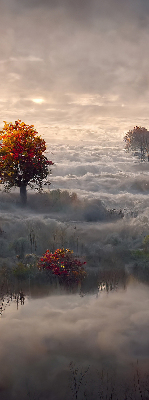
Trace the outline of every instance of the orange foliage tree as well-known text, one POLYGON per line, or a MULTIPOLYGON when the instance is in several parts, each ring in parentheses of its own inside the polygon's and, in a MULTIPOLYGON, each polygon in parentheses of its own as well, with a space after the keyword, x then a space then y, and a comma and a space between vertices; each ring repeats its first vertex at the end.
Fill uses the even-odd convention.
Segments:
POLYGON ((5 185, 5 189, 10 189, 14 186, 20 188, 20 194, 22 202, 26 204, 27 197, 26 188, 28 184, 32 189, 35 183, 37 185, 39 190, 42 190, 43 179, 45 179, 49 173, 49 165, 53 165, 53 162, 48 160, 44 153, 46 149, 45 141, 39 136, 37 131, 34 129, 34 125, 27 125, 19 119, 14 124, 4 121, 4 127, 0 133, 0 183, 5 185))

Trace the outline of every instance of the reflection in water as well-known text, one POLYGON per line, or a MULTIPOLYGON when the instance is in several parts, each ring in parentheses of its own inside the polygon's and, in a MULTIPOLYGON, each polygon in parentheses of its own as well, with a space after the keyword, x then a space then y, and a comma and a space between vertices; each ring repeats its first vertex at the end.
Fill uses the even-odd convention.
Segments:
POLYGON ((148 399, 149 383, 148 379, 149 341, 148 333, 149 323, 149 298, 148 287, 138 282, 133 277, 126 283, 125 278, 123 283, 111 290, 104 283, 100 286, 98 296, 94 290, 88 294, 80 297, 80 289, 74 293, 60 287, 53 290, 49 287, 50 295, 45 295, 43 286, 39 298, 39 287, 30 287, 30 292, 23 292, 26 296, 23 307, 20 297, 18 311, 15 298, 5 298, 5 304, 7 300, 12 307, 7 307, 1 317, 0 368, 1 366, 0 384, 1 400, 33 399, 52 400, 90 399, 94 400, 103 399, 121 400, 132 399, 148 399))
MULTIPOLYGON (((121 287, 125 289, 127 282, 129 274, 122 268, 120 269, 116 268, 108 269, 110 268, 98 269, 88 269, 86 274, 83 279, 79 282, 76 280, 70 282, 66 280, 61 280, 60 277, 56 276, 49 270, 39 271, 35 267, 35 273, 15 276, 13 274, 12 275, 10 269, 5 268, 1 269, 0 290, 0 294, 2 298, 6 293, 9 297, 13 293, 15 297, 15 295, 20 297, 21 292, 25 293, 29 296, 33 297, 48 296, 49 294, 58 292, 77 293, 79 292, 84 295, 91 293, 98 293, 99 291, 106 290, 107 292, 111 290, 116 290, 121 287)), ((23 301, 23 294, 22 299, 23 301)))
POLYGON ((11 302, 15 302, 17 306, 17 310, 19 305, 19 304, 24 305, 25 297, 25 296, 22 290, 20 292, 16 294, 11 292, 4 295, 4 293, 0 300, 0 313, 1 317, 4 311, 5 311, 7 306, 9 305, 10 307, 11 303, 11 302))

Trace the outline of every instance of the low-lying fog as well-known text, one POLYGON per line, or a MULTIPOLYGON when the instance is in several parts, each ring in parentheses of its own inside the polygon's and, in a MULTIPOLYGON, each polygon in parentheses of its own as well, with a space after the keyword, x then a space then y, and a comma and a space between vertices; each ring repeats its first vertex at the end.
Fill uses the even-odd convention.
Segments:
POLYGON ((13 262, 13 256, 16 260, 16 255, 22 256, 27 253, 35 252, 40 256, 48 248, 53 249, 59 247, 69 247, 79 254, 89 254, 93 255, 97 253, 98 257, 97 261, 94 260, 94 268, 98 263, 100 252, 111 259, 111 253, 117 254, 122 253, 127 254, 127 250, 140 247, 144 238, 149 232, 148 228, 149 212, 148 198, 149 190, 149 162, 141 163, 139 159, 124 151, 124 141, 114 138, 105 142, 101 139, 99 143, 95 141, 76 143, 70 141, 66 145, 60 142, 48 146, 48 157, 54 161, 50 178, 51 184, 48 189, 45 185, 46 193, 41 194, 28 190, 28 203, 25 209, 21 208, 19 201, 19 194, 17 190, 10 193, 0 192, 0 258, 10 258, 10 262, 13 262), (30 235, 34 236, 36 244, 33 249, 30 235))
POLYGON ((98 296, 93 295, 83 296, 63 293, 40 298, 25 299, 24 306, 19 304, 18 311, 15 302, 8 306, 0 320, 1 326, 0 362, 1 370, 0 381, 1 399, 55 399, 59 400, 70 399, 123 399, 147 399, 146 395, 149 388, 148 374, 149 342, 148 332, 149 326, 149 295, 147 286, 131 280, 126 290, 120 290, 116 292, 100 292, 98 296), (144 397, 140 397, 140 391, 144 397))
POLYGON ((86 269, 88 274, 97 276, 102 271, 124 272, 127 276, 127 284, 109 292, 94 290, 88 294, 68 293, 62 290, 43 297, 33 296, 28 290, 24 305, 17 307, 14 301, 2 315, 0 321, 1 328, 0 361, 1 368, 0 381, 1 400, 36 399, 50 400, 85 399, 147 399, 148 382, 146 377, 148 370, 148 350, 149 306, 148 283, 149 279, 148 264, 138 264, 137 269, 131 251, 141 248, 144 237, 149 234, 149 162, 142 162, 131 154, 125 153, 123 141, 116 138, 104 140, 103 139, 77 142, 71 141, 66 142, 59 141, 48 143, 47 155, 54 163, 50 177, 51 185, 41 194, 28 190, 28 203, 24 209, 20 203, 18 190, 7 193, 0 192, 0 265, 12 268, 19 260, 23 261, 31 253, 41 256, 48 248, 52 251, 60 247, 70 248, 79 256, 86 260, 86 269), (145 396, 141 398, 141 389, 145 396))

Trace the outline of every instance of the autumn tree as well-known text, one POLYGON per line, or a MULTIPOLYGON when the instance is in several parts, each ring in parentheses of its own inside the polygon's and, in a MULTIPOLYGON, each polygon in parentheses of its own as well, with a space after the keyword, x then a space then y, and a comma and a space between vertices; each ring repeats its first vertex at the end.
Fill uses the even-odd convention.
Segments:
POLYGON ((73 252, 73 250, 61 248, 63 249, 58 249, 53 253, 48 250, 45 253, 39 260, 38 263, 38 268, 41 270, 48 270, 52 272, 52 274, 53 274, 59 277, 65 282, 78 282, 85 278, 86 272, 83 266, 86 262, 84 262, 74 257, 73 252))
POLYGON ((141 160, 145 160, 145 155, 147 155, 149 162, 149 131, 145 128, 136 126, 125 135, 124 139, 126 143, 125 147, 128 152, 130 150, 135 151, 139 151, 141 155, 141 160))
POLYGON ((53 162, 48 160, 44 153, 46 149, 46 145, 44 140, 39 136, 37 131, 34 129, 34 125, 27 125, 20 120, 16 120, 15 124, 4 122, 4 127, 0 133, 0 183, 5 185, 5 190, 10 189, 13 187, 20 187, 20 194, 22 202, 26 204, 27 196, 26 189, 28 184, 32 189, 36 183, 39 190, 42 190, 43 179, 47 178, 49 172, 49 166, 53 164, 53 162))

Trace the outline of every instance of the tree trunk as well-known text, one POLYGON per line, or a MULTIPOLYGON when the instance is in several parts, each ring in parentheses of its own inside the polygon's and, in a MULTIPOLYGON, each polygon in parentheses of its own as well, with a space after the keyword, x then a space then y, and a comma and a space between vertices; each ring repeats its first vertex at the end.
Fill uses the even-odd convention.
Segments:
POLYGON ((24 205, 26 205, 27 201, 27 195, 26 186, 23 182, 22 185, 20 187, 20 193, 21 203, 24 205))

